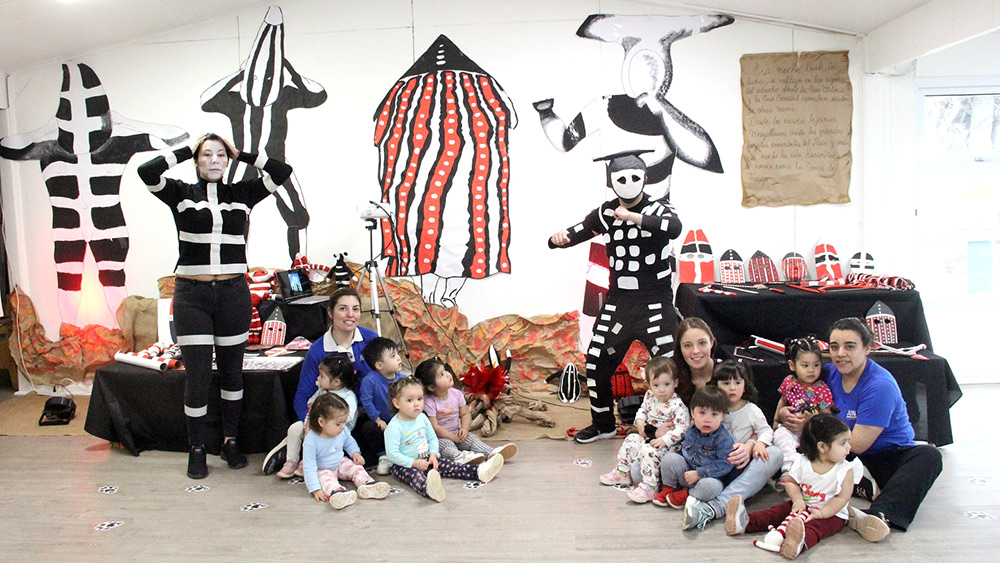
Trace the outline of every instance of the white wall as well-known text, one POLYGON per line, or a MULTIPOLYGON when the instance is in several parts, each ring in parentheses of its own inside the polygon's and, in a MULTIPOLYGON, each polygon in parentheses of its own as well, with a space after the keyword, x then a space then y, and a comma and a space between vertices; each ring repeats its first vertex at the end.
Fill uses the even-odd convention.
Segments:
MULTIPOLYGON (((557 252, 546 249, 548 235, 576 222, 606 197, 603 166, 591 160, 610 151, 603 138, 589 138, 569 154, 558 153, 545 139, 531 102, 555 97, 557 113, 568 119, 598 96, 623 92, 619 79, 621 48, 574 36, 579 24, 591 13, 688 15, 678 9, 624 1, 475 1, 413 0, 397 0, 371 6, 349 1, 303 0, 279 3, 285 14, 286 57, 300 73, 324 85, 330 99, 318 108, 291 112, 287 153, 305 193, 312 220, 309 230, 309 257, 326 262, 332 253, 347 250, 354 261, 368 258, 368 236, 354 209, 359 203, 378 197, 372 115, 386 92, 438 34, 445 34, 503 85, 517 109, 519 124, 510 134, 511 274, 467 283, 458 301, 472 322, 507 313, 530 315, 576 310, 581 306, 587 245, 557 252)), ((911 253, 904 236, 878 237, 879 227, 861 229, 872 214, 871 203, 889 199, 895 185, 867 182, 867 82, 861 75, 862 44, 854 38, 739 20, 732 25, 676 42, 673 49, 674 81, 669 94, 670 101, 707 130, 720 151, 725 172, 720 176, 677 162, 672 183, 673 200, 686 228, 704 228, 717 254, 732 246, 746 258, 759 248, 777 260, 792 249, 810 257, 814 243, 822 236, 848 258, 863 245, 894 272, 904 273, 911 253), (850 49, 855 102, 851 204, 772 208, 741 208, 740 163, 742 140, 739 58, 743 53, 850 49)), ((208 129, 229 135, 227 119, 200 111, 199 96, 205 88, 240 65, 265 13, 261 9, 219 21, 168 32, 146 41, 79 56, 101 76, 113 109, 133 119, 180 125, 195 135, 208 129)), ((36 162, 1 163, 8 245, 15 280, 33 299, 50 338, 56 338, 59 321, 50 229, 50 208, 36 162)), ((157 278, 170 274, 177 256, 174 229, 168 210, 147 192, 133 171, 146 157, 134 157, 122 183, 122 203, 131 236, 127 288, 132 295, 155 296, 157 278)), ((10 132, 25 132, 41 126, 55 113, 60 83, 59 60, 50 65, 11 76, 11 110, 4 112, 10 132)), ((250 264, 287 268, 284 228, 268 201, 253 212, 250 264)), ((182 164, 179 175, 191 179, 191 168, 182 164)))

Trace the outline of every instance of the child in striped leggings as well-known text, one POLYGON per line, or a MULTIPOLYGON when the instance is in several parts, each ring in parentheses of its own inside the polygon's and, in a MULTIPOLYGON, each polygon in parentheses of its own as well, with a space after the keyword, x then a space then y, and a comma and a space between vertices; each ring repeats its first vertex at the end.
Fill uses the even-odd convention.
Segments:
POLYGON ((414 375, 423 384, 425 391, 424 410, 438 439, 441 457, 460 463, 479 463, 496 455, 502 455, 506 462, 517 453, 517 445, 510 443, 495 448, 491 447, 470 432, 471 416, 463 393, 454 387, 454 376, 440 359, 434 358, 423 361, 417 366, 414 375))
POLYGON ((439 441, 427 416, 423 413, 424 399, 424 387, 417 378, 407 377, 395 381, 390 385, 389 394, 395 414, 390 421, 385 431, 386 454, 392 464, 391 472, 398 480, 409 485, 418 493, 438 502, 445 501, 445 493, 441 480, 442 476, 456 479, 479 480, 486 483, 492 480, 503 465, 504 459, 502 455, 496 455, 478 466, 459 464, 449 460, 439 458, 439 441))

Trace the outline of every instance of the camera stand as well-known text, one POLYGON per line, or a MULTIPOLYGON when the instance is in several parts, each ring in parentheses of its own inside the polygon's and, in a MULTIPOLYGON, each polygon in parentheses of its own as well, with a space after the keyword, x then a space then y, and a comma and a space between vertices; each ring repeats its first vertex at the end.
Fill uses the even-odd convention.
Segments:
POLYGON ((387 306, 386 310, 395 328, 400 341, 397 342, 401 355, 405 358, 412 374, 413 367, 409 359, 402 330, 395 316, 395 308, 391 298, 386 290, 375 258, 374 247, 374 232, 378 226, 375 218, 367 218, 366 227, 369 233, 369 260, 363 265, 358 284, 359 289, 363 286, 364 280, 368 278, 369 286, 370 308, 361 313, 371 313, 375 321, 376 331, 379 336, 383 335, 381 320, 381 314, 379 302, 379 292, 384 295, 387 306))

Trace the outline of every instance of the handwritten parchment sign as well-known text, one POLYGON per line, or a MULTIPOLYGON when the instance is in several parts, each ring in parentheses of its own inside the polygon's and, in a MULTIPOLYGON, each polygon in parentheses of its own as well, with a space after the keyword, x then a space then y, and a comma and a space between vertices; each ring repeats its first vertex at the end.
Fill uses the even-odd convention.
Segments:
POLYGON ((741 82, 743 101, 743 126, 744 140, 742 162, 743 207, 763 206, 807 205, 822 203, 847 203, 852 159, 851 151, 852 89, 848 74, 848 51, 797 53, 748 54, 741 57, 741 82))

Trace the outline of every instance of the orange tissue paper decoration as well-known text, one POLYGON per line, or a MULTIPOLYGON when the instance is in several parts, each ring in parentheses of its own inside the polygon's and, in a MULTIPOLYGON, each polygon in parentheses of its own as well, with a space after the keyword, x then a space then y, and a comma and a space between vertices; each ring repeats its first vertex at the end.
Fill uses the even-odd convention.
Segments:
POLYGON ((88 325, 81 328, 65 323, 60 326, 60 339, 52 342, 46 338, 44 329, 37 319, 32 301, 17 285, 11 297, 15 318, 14 334, 10 340, 12 355, 21 369, 29 374, 33 384, 55 385, 65 377, 82 382, 87 375, 100 367, 113 361, 115 352, 130 349, 122 332, 98 325, 88 325))

